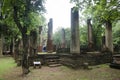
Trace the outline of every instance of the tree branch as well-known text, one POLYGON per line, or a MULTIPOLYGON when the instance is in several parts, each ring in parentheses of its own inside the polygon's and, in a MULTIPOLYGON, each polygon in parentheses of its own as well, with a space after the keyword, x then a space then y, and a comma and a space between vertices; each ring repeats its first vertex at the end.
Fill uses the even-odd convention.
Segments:
POLYGON ((18 13, 17 7, 15 6, 13 6, 14 13, 13 14, 13 18, 17 26, 22 33, 22 29, 23 30, 21 23, 20 25, 20 21, 18 17, 18 16, 17 12, 18 13))

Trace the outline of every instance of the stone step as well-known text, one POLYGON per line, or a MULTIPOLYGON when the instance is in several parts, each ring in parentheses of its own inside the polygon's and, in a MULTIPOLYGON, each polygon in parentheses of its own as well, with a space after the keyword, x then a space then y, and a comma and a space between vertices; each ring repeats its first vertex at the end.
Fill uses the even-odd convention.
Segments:
POLYGON ((45 59, 59 59, 61 57, 57 56, 51 56, 53 55, 49 56, 46 56, 45 59))
POLYGON ((54 61, 52 62, 47 62, 48 65, 53 64, 59 64, 59 62, 54 61))
POLYGON ((47 66, 51 67, 57 67, 63 65, 61 64, 52 64, 47 66))
POLYGON ((47 62, 45 63, 50 64, 58 64, 60 61, 60 59, 50 59, 45 61, 47 62))
POLYGON ((59 64, 60 60, 60 57, 56 55, 50 55, 45 57, 46 63, 48 66, 51 65, 55 65, 59 64))
POLYGON ((54 61, 58 62, 61 60, 59 59, 47 59, 46 62, 56 62, 54 61))

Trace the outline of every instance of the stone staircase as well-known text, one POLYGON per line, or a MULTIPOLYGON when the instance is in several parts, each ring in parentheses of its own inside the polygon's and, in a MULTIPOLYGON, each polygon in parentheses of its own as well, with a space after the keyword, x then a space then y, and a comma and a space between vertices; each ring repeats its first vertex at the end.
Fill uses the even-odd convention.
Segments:
POLYGON ((52 67, 61 66, 60 61, 60 57, 57 55, 49 55, 45 57, 46 63, 49 67, 52 67))

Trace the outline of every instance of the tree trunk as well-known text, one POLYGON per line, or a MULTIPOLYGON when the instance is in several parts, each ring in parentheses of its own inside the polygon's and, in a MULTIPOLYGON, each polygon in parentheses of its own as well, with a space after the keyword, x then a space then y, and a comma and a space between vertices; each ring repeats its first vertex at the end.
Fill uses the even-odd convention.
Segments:
POLYGON ((17 62, 18 58, 19 60, 20 50, 20 41, 19 39, 16 43, 15 41, 15 51, 13 55, 16 62, 17 62))
MULTIPOLYGON (((22 66, 23 74, 25 74, 29 73, 29 69, 28 58, 28 49, 29 45, 27 44, 29 44, 28 40, 29 40, 27 33, 26 35, 27 31, 27 26, 30 24, 27 24, 23 26, 21 25, 18 15, 19 10, 18 12, 18 7, 17 6, 13 6, 14 12, 14 13, 13 17, 15 22, 17 26, 21 32, 22 33, 23 45, 23 51, 22 62, 22 66)), ((26 5, 27 9, 26 7, 25 13, 25 17, 28 17, 27 13, 28 15, 28 7, 30 7, 26 5)), ((28 0, 29 2, 31 1, 29 0, 28 0)), ((29 4, 28 2, 27 4, 29 4)))
POLYGON ((106 40, 105 41, 105 36, 102 36, 102 51, 104 52, 106 48, 105 42, 106 40))
POLYGON ((106 42, 105 43, 108 50, 108 51, 113 52, 113 43, 112 39, 113 41, 112 36, 112 23, 110 21, 106 21, 106 25, 105 34, 106 35, 105 40, 106 42))
POLYGON ((0 56, 2 56, 2 48, 3 46, 2 43, 3 45, 2 40, 2 36, 0 36, 0 56))
POLYGON ((28 54, 29 54, 28 50, 29 46, 29 41, 28 43, 29 39, 29 38, 27 34, 26 35, 26 31, 24 32, 23 30, 22 34, 23 44, 23 51, 22 62, 22 66, 23 74, 28 74, 29 72, 29 65, 28 61, 29 63, 28 58, 28 54))
POLYGON ((14 52, 14 38, 11 38, 10 50, 10 52, 13 56, 14 52))

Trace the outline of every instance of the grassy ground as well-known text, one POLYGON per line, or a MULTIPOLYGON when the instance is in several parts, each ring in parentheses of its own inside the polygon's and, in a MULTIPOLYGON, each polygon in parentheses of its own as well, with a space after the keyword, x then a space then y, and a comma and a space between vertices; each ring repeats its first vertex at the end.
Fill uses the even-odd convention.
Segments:
MULTIPOLYGON (((30 67, 31 72, 26 76, 22 77, 22 71, 21 67, 16 67, 12 66, 15 68, 9 70, 9 71, 6 70, 7 73, 5 73, 0 77, 3 78, 5 80, 120 80, 120 71, 119 69, 115 69, 109 68, 108 64, 104 64, 102 65, 94 66, 90 66, 91 69, 90 70, 86 70, 80 69, 76 70, 69 68, 65 66, 53 67, 42 66, 42 68, 41 69, 37 68, 35 69, 32 67, 30 67)), ((7 61, 8 59, 14 62, 10 62, 11 64, 15 64, 13 63, 15 62, 10 58, 7 59, 6 57, 7 61)), ((1 65, 3 63, 0 63, 0 67, 1 65)))
MULTIPOLYGON (((0 76, 1 78, 1 75, 6 73, 12 69, 12 68, 16 66, 15 62, 14 62, 13 58, 9 57, 3 57, 1 58, 0 59, 0 76)), ((0 79, 0 80, 1 80, 2 79, 0 79)))

